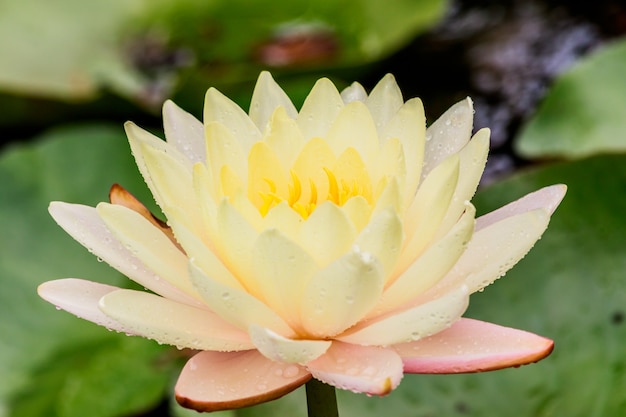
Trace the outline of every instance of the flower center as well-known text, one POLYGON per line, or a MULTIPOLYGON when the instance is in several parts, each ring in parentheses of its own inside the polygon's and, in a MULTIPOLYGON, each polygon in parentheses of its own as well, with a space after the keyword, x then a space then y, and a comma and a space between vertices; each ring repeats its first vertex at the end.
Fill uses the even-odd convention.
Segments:
POLYGON ((259 192, 263 203, 258 208, 262 216, 266 216, 270 209, 284 201, 286 201, 293 210, 300 214, 303 219, 307 219, 315 209, 317 205, 325 201, 330 201, 339 206, 343 206, 348 200, 354 197, 361 196, 365 198, 368 202, 371 202, 371 185, 369 181, 360 181, 354 178, 350 180, 343 178, 337 179, 337 175, 329 168, 323 168, 327 178, 327 184, 324 184, 328 190, 327 195, 323 198, 317 194, 319 188, 313 179, 308 178, 309 188, 308 199, 304 200, 302 194, 302 182, 296 173, 292 169, 290 172, 290 180, 287 185, 287 193, 282 195, 278 192, 275 182, 268 178, 263 179, 269 187, 269 192, 259 192))

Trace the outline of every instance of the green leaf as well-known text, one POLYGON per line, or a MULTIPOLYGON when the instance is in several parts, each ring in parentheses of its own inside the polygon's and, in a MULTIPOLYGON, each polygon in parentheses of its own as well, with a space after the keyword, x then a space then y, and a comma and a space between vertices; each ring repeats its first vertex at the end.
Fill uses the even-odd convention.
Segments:
POLYGON ((607 152, 622 152, 626 150, 626 84, 624 80, 626 72, 626 39, 622 39, 601 49, 579 62, 557 80, 534 116, 523 129, 516 143, 516 147, 520 154, 529 158, 546 157, 577 158, 607 152))
POLYGON ((48 1, 44 0, 25 0, 21 1, 5 1, 0 4, 0 57, 0 87, 5 90, 67 99, 91 97, 102 84, 124 91, 128 95, 139 92, 144 83, 136 72, 127 65, 119 41, 120 31, 126 21, 141 8, 143 0, 112 0, 104 2, 86 2, 79 0, 48 1))
POLYGON ((63 232, 49 216, 46 209, 50 200, 60 200, 90 204, 107 199, 109 186, 114 182, 122 183, 144 200, 148 195, 135 168, 121 127, 94 126, 62 129, 44 136, 34 146, 20 146, 7 150, 0 159, 0 227, 3 232, 0 243, 0 347, 0 409, 14 417, 95 415, 94 406, 98 405, 99 416, 113 416, 142 410, 154 405, 163 394, 170 377, 168 369, 172 362, 165 356, 168 351, 151 341, 111 333, 102 328, 56 310, 37 296, 36 289, 41 282, 64 277, 79 277, 122 286, 130 285, 128 280, 95 258, 63 232), (105 407, 97 402, 107 401, 105 407))

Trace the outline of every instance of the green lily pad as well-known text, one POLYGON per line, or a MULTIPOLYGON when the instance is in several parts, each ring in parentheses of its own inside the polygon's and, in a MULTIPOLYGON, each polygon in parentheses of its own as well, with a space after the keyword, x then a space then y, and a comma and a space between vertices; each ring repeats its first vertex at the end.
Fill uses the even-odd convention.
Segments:
POLYGON ((626 85, 624 81, 626 72, 626 38, 601 49, 579 62, 557 80, 534 116, 523 129, 516 143, 516 147, 521 155, 531 158, 541 157, 576 158, 607 152, 622 152, 626 150, 626 85))
POLYGON ((128 66, 122 54, 119 39, 120 31, 126 21, 139 10, 144 2, 140 0, 116 0, 104 2, 85 2, 78 0, 66 0, 51 2, 44 0, 25 0, 21 1, 4 1, 0 7, 0 64, 0 86, 3 90, 65 99, 71 99, 91 97, 103 84, 124 92, 128 95, 138 93, 144 84, 137 72, 128 66))
MULTIPOLYGON (((626 276, 626 217, 626 155, 611 155, 542 167, 480 191, 475 201, 481 212, 489 211, 542 186, 561 182, 569 185, 568 195, 554 216, 548 232, 525 259, 506 276, 480 294, 474 294, 468 316, 532 331, 555 339, 556 351, 539 364, 481 374, 459 375, 406 375, 399 388, 385 398, 372 398, 343 391, 338 392, 341 417, 393 415, 403 417, 450 416, 467 415, 533 417, 563 416, 576 417, 619 415, 626 407, 626 276)), ((33 145, 9 149, 0 159, 0 223, 4 234, 0 242, 0 390, 0 413, 17 417, 93 415, 92 410, 107 402, 103 416, 126 415, 153 407, 169 395, 179 361, 171 356, 179 352, 151 341, 118 335, 58 311, 37 297, 36 286, 44 281, 70 275, 121 285, 128 281, 95 259, 56 226, 46 213, 47 202, 56 199, 92 205, 105 199, 110 183, 120 182, 146 203, 151 200, 134 166, 121 127, 95 126, 69 128, 49 134, 33 145)), ((248 417, 271 415, 306 416, 305 394, 302 389, 273 402, 224 414, 248 417)), ((173 408, 173 415, 186 415, 183 411, 173 408)))

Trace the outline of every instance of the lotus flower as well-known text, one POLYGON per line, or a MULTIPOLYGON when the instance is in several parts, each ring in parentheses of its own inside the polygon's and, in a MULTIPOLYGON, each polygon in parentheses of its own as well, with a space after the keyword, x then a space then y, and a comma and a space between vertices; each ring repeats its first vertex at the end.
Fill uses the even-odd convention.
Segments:
POLYGON ((161 222, 121 186, 112 186, 110 201, 94 207, 53 201, 48 209, 57 223, 98 257, 150 291, 135 291, 78 279, 62 279, 41 284, 39 294, 54 305, 107 328, 198 351, 186 364, 174 389, 181 405, 205 411, 242 407, 278 398, 313 378, 336 387, 372 395, 385 395, 398 386, 404 373, 448 373, 485 371, 537 361, 551 352, 553 341, 530 333, 462 317, 472 293, 483 289, 520 260, 541 236, 566 189, 561 185, 544 188, 477 219, 471 202, 486 162, 490 132, 484 128, 471 137, 473 112, 470 99, 457 103, 426 130, 422 102, 415 98, 405 102, 393 77, 388 75, 368 94, 357 82, 340 93, 328 79, 318 80, 299 111, 266 71, 256 83, 249 114, 212 87, 206 94, 203 124, 168 100, 163 107, 166 142, 129 122, 125 127, 137 165, 168 222, 161 222))

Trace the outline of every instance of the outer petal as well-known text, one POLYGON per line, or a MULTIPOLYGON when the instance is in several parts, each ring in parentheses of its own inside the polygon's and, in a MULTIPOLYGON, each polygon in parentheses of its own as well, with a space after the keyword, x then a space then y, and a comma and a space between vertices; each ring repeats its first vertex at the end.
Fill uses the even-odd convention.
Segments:
POLYGON ((123 206, 101 203, 95 208, 107 226, 116 237, 120 241, 146 265, 171 284, 195 298, 201 299, 186 277, 187 257, 169 239, 169 238, 138 213, 123 206))
POLYGON ((223 410, 245 407, 276 399, 292 391, 309 380, 312 376, 299 366, 269 360, 255 350, 250 351, 225 353, 208 351, 201 352, 189 360, 181 372, 175 388, 176 399, 182 406, 204 412, 223 410))
POLYGON ((443 280, 433 290, 444 290, 449 285, 455 286, 462 282, 469 287, 471 293, 478 291, 489 285, 502 276, 520 260, 524 257, 547 228, 549 220, 548 214, 544 209, 540 209, 507 218, 475 232, 465 251, 456 264, 443 280))
POLYGON ((293 119, 297 118, 297 111, 293 104, 287 95, 275 81, 269 72, 263 70, 259 76, 253 92, 249 112, 250 118, 258 128, 260 132, 264 131, 271 116, 277 107, 281 107, 285 109, 289 117, 293 119))
POLYGON ((167 100, 163 106, 164 131, 168 142, 172 144, 193 163, 198 162, 203 162, 206 160, 204 132, 203 124, 193 116, 179 107, 171 100, 167 100))
POLYGON ((386 395, 398 386, 403 375, 402 362, 398 354, 391 349, 385 348, 360 346, 334 341, 329 350, 319 358, 307 364, 307 368, 316 379, 339 388, 372 395, 386 395))
POLYGON ((170 299, 193 305, 201 305, 198 301, 158 276, 142 262, 112 234, 98 214, 94 207, 58 202, 52 202, 49 207, 49 212, 57 223, 71 236, 95 255, 137 283, 154 292, 170 299))
POLYGON ((354 101, 358 101, 365 102, 368 96, 366 91, 362 85, 358 82, 354 82, 343 90, 342 89, 341 96, 343 102, 347 104, 354 101))
POLYGON ((374 345, 387 346, 419 339, 432 335, 448 327, 460 318, 465 311, 469 303, 469 294, 465 285, 451 290, 442 296, 423 303, 416 302, 416 306, 407 308, 403 310, 393 311, 382 317, 360 323, 343 335, 337 337, 336 339, 346 342, 369 346, 374 345))
POLYGON ((385 277, 389 276, 393 269, 400 253, 404 236, 402 222, 395 211, 391 206, 376 214, 358 236, 354 242, 362 252, 370 253, 381 262, 384 272, 385 277))
POLYGON ((467 98, 453 106, 447 111, 427 129, 426 136, 425 152, 424 163, 422 171, 422 178, 426 177, 430 171, 436 167, 441 162, 451 155, 459 152, 466 144, 470 139, 473 123, 473 107, 471 99, 467 98))
POLYGON ((269 359, 279 362, 299 364, 303 364, 315 359, 326 352, 332 343, 331 341, 321 340, 292 339, 283 337, 268 329, 255 325, 251 325, 249 331, 250 336, 257 350, 269 359))
POLYGON ((496 210, 480 217, 477 220, 476 228, 479 230, 508 217, 541 208, 545 209, 550 216, 554 212, 565 195, 568 186, 562 184, 558 184, 542 188, 529 194, 496 210))
POLYGON ((80 318, 119 332, 134 333, 130 328, 114 320, 102 312, 98 307, 99 300, 104 296, 116 291, 120 288, 112 286, 75 278, 67 278, 46 282, 40 285, 37 290, 40 297, 60 308, 69 312, 80 318))
POLYGON ((380 297, 384 282, 384 275, 382 267, 376 258, 366 252, 361 252, 357 247, 317 273, 306 288, 300 305, 301 309, 301 320, 307 333, 319 337, 333 336, 351 326, 363 317, 375 304, 380 297))
POLYGON ((449 328, 428 338, 414 342, 393 346, 402 357, 405 373, 422 373, 431 374, 477 372, 493 370, 535 362, 550 354, 554 345, 553 341, 528 332, 470 319, 461 319, 449 328))
POLYGON ((232 351, 249 349, 253 346, 247 334, 226 322, 210 311, 178 303, 146 292, 130 290, 118 290, 101 297, 99 304, 100 309, 108 316, 121 323, 133 333, 167 344, 194 349, 205 350, 232 351))
POLYGON ((278 107, 274 112, 268 121, 269 125, 264 135, 264 139, 271 149, 278 157, 284 167, 291 167, 295 159, 305 143, 303 135, 296 121, 289 116, 283 107, 278 107))

